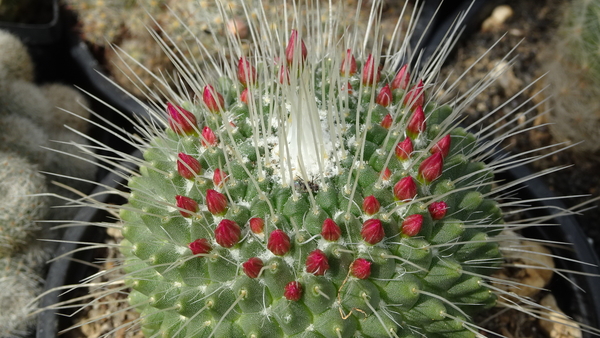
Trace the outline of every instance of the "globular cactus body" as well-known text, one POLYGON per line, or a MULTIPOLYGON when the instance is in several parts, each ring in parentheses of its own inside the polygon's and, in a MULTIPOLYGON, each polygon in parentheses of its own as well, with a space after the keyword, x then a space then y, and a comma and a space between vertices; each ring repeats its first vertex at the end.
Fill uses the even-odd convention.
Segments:
POLYGON ((476 137, 460 128, 451 128, 453 108, 431 102, 428 87, 404 68, 398 73, 377 69, 373 55, 357 61, 349 49, 327 56, 315 55, 294 29, 279 61, 239 58, 236 78, 223 77, 202 88, 201 102, 178 101, 167 105, 168 128, 149 142, 139 176, 129 179, 131 194, 121 213, 124 239, 121 248, 126 257, 126 280, 133 289, 129 299, 141 312, 144 332, 149 336, 214 337, 350 337, 358 335, 373 337, 424 335, 428 337, 474 337, 476 333, 469 315, 494 305, 496 297, 485 281, 502 260, 498 244, 493 240, 503 219, 496 202, 488 198, 493 178, 492 170, 477 159, 476 137))

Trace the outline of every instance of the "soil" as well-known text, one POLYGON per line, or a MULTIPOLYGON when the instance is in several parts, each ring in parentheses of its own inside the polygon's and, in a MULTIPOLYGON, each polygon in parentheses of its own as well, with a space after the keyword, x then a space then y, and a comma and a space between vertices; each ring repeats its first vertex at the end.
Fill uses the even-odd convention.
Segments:
MULTIPOLYGON (((478 96, 465 112, 467 125, 476 121, 514 95, 512 102, 498 114, 490 118, 485 118, 481 125, 486 126, 498 120, 502 115, 523 104, 521 111, 532 110, 527 115, 523 115, 517 122, 521 131, 533 126, 538 127, 507 140, 503 145, 508 151, 515 153, 527 151, 558 143, 547 123, 553 123, 545 112, 548 108, 545 104, 535 105, 545 100, 545 93, 538 93, 546 85, 542 80, 522 92, 518 91, 528 84, 533 83, 547 71, 543 58, 552 42, 562 17, 567 0, 543 0, 533 1, 507 0, 499 3, 509 6, 513 14, 504 21, 473 32, 460 42, 456 51, 451 57, 443 71, 441 78, 454 78, 469 67, 496 42, 499 42, 476 66, 458 89, 463 91, 471 87, 481 79, 514 48, 513 55, 519 56, 514 60, 514 66, 502 76, 500 81, 478 96)), ((532 169, 537 171, 557 166, 568 166, 561 170, 544 176, 543 178, 555 194, 561 196, 588 194, 589 196, 565 199, 564 203, 569 207, 600 195, 600 158, 597 153, 581 153, 574 147, 543 158, 531 164, 532 169)), ((497 310, 494 314, 486 313, 485 327, 508 337, 523 337, 534 338, 548 337, 531 317, 516 311, 504 311, 497 310)), ((600 231, 596 220, 600 218, 599 202, 588 205, 595 208, 576 216, 595 248, 600 253, 600 231)), ((89 337, 96 336, 106 328, 106 323, 98 322, 96 328, 86 328, 85 334, 89 337)), ((134 336, 136 332, 118 332, 115 337, 134 336)), ((535 154, 549 154, 557 148, 535 151, 535 154)), ((114 312, 115 309, 102 308, 98 310, 114 312)), ((540 294, 534 297, 538 299, 544 295, 540 294)), ((559 335, 555 337, 570 337, 567 335, 559 335)), ((134 318, 123 318, 125 322, 134 318)), ((491 337, 491 333, 480 332, 491 337)))

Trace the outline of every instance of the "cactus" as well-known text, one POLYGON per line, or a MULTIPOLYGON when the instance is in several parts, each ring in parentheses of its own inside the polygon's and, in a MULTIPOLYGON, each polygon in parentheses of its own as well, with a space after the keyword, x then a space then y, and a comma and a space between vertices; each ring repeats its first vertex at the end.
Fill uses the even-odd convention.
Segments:
POLYGON ((34 238, 39 236, 38 232, 41 228, 37 222, 45 217, 48 208, 47 198, 39 195, 46 192, 45 177, 38 172, 38 168, 19 156, 10 153, 0 152, 0 188, 0 257, 8 256, 24 247, 34 238))
MULTIPOLYGON (((451 102, 436 102, 445 85, 436 78, 450 45, 454 44, 454 30, 422 72, 408 65, 396 66, 410 58, 407 39, 389 53, 382 52, 378 32, 355 37, 351 28, 338 40, 338 17, 348 14, 289 7, 282 13, 291 13, 293 18, 256 16, 247 18, 255 46, 245 53, 237 36, 228 33, 228 46, 237 52, 211 73, 197 73, 195 60, 181 59, 177 52, 169 52, 180 72, 178 89, 169 89, 167 81, 156 80, 170 99, 163 103, 151 92, 146 107, 155 120, 138 122, 143 139, 136 138, 144 159, 122 158, 140 166, 128 179, 127 203, 119 208, 122 225, 123 281, 131 290, 128 302, 141 313, 139 324, 146 337, 482 337, 472 315, 495 305, 500 297, 514 302, 527 301, 496 285, 519 285, 491 275, 499 270, 511 245, 502 231, 527 225, 504 222, 498 200, 513 183, 494 185, 494 174, 514 165, 530 162, 531 158, 510 157, 485 163, 503 137, 485 141, 486 131, 475 134, 458 126, 460 113, 469 102, 470 95, 486 88, 487 81, 451 102)), ((378 27, 378 7, 374 5, 369 24, 378 27)))
POLYGON ((0 44, 3 48, 3 53, 0 54, 0 68, 3 68, 2 78, 10 80, 22 80, 32 82, 34 79, 34 68, 32 60, 24 44, 15 36, 3 30, 0 30, 0 44))
POLYGON ((552 123, 551 130, 558 140, 574 143, 585 141, 573 151, 585 154, 597 153, 600 149, 598 145, 600 141, 600 102, 598 98, 600 94, 600 56, 598 52, 600 48, 600 2, 596 0, 579 0, 565 3, 565 16, 554 42, 545 50, 541 59, 549 73, 546 81, 550 86, 549 94, 552 105, 549 119, 552 123))

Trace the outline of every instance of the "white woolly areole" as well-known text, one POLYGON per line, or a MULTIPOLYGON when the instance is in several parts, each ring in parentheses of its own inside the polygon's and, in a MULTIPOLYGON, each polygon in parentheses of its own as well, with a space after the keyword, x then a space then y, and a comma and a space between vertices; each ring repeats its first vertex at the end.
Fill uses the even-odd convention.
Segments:
POLYGON ((272 149, 271 157, 275 170, 273 178, 283 184, 292 184, 297 177, 307 180, 320 176, 330 176, 335 174, 337 170, 337 164, 332 159, 334 152, 341 147, 335 140, 338 126, 332 125, 327 119, 329 112, 323 109, 319 109, 315 94, 309 81, 305 81, 306 76, 300 76, 298 86, 288 86, 282 95, 287 102, 280 114, 284 114, 281 120, 287 121, 284 128, 278 130, 278 136, 277 141, 272 149))

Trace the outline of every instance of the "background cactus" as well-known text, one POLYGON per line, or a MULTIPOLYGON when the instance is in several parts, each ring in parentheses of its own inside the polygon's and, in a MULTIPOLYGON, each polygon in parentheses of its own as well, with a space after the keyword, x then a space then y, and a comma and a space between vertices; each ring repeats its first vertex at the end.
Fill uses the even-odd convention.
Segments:
POLYGON ((564 140, 574 143, 584 141, 573 150, 582 153, 596 153, 600 150, 598 146, 600 139, 600 102, 599 98, 600 92, 600 2, 593 0, 579 0, 565 3, 565 17, 553 44, 545 50, 542 58, 546 69, 550 71, 546 80, 550 87, 551 102, 552 106, 549 120, 553 121, 552 130, 554 135, 560 140, 564 140))
MULTIPOLYGON (((433 59, 421 67, 396 67, 412 57, 406 41, 392 47, 393 54, 382 53, 378 31, 357 37, 350 29, 338 40, 336 20, 347 13, 319 12, 287 7, 293 19, 258 16, 248 20, 256 45, 246 53, 232 33, 227 38, 235 53, 211 73, 201 72, 199 66, 174 52, 170 55, 180 69, 178 90, 168 89, 167 81, 159 82, 169 100, 164 103, 150 92, 148 109, 156 120, 139 122, 144 160, 122 157, 141 166, 129 179, 128 203, 118 208, 123 225, 124 282, 132 289, 128 301, 142 313, 138 323, 146 336, 189 337, 354 337, 482 337, 471 315, 498 303, 508 307, 509 292, 497 285, 518 285, 506 278, 491 276, 504 262, 504 252, 516 248, 527 251, 502 231, 527 226, 517 222, 505 223, 497 199, 513 187, 512 183, 493 185, 494 174, 516 164, 528 163, 529 158, 509 157, 486 163, 503 137, 486 140, 487 129, 476 134, 458 127, 458 117, 471 95, 485 89, 486 81, 450 102, 436 102, 445 84, 436 77, 453 38, 452 33, 433 59)), ((373 28, 379 23, 375 6, 370 18, 373 28)), ((511 302, 527 301, 510 293, 511 302)))
POLYGON ((53 145, 53 148, 70 154, 79 151, 70 143, 76 141, 80 148, 90 143, 84 136, 89 124, 86 99, 72 88, 61 84, 48 84, 41 87, 33 83, 33 65, 26 48, 19 39, 0 30, 0 48, 3 52, 0 58, 0 303, 12 311, 2 311, 0 315, 0 337, 25 337, 35 325, 35 316, 27 316, 36 306, 35 300, 42 288, 46 261, 51 258, 56 243, 46 241, 60 238, 60 231, 49 231, 53 224, 41 220, 71 220, 78 209, 72 208, 51 209, 81 196, 56 186, 53 181, 66 182, 64 175, 70 176, 69 187, 87 193, 95 177, 96 167, 94 159, 83 154, 75 160, 68 155, 56 153, 51 154, 44 148, 53 145), (72 114, 67 114, 55 106, 62 106, 71 110, 72 114), (57 174, 48 177, 39 171, 48 171, 57 174), (72 125, 75 132, 65 129, 65 124, 72 125), (79 181, 72 181, 73 177, 78 177, 79 181))

